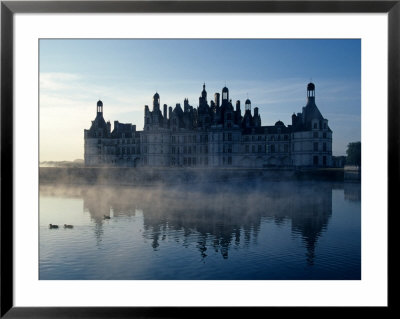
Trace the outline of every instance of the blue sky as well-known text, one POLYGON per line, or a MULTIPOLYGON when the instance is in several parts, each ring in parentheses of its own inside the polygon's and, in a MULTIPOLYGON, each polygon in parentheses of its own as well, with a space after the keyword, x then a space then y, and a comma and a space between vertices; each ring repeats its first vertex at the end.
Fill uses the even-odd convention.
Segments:
POLYGON ((104 106, 104 116, 106 120, 136 124, 138 130, 142 130, 144 104, 151 105, 153 94, 157 91, 160 95, 161 104, 173 106, 188 97, 190 105, 197 106, 202 86, 205 81, 209 100, 226 85, 229 89, 231 101, 241 100, 242 106, 247 96, 252 102, 252 107, 259 107, 263 125, 272 125, 278 120, 291 125, 291 115, 300 111, 306 102, 306 84, 312 80, 316 86, 316 103, 323 116, 329 120, 329 125, 333 131, 333 155, 345 155, 347 143, 361 140, 361 40, 303 40, 299 39, 277 40, 240 39, 230 40, 215 39, 187 40, 127 40, 41 39, 40 44, 40 160, 72 160, 83 157, 83 130, 89 127, 95 116, 97 99, 102 99, 104 106))

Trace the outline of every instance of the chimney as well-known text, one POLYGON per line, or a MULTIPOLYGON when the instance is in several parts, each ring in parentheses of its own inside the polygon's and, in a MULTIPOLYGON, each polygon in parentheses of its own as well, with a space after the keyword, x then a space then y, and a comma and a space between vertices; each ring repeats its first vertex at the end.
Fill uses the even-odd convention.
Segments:
POLYGON ((167 117, 167 104, 164 104, 163 107, 163 114, 165 120, 167 117))
POLYGON ((237 100, 236 103, 236 111, 239 111, 240 113, 240 100, 237 100))
POLYGON ((258 117, 258 107, 255 107, 254 110, 254 117, 258 117))
POLYGON ((220 105, 220 95, 219 93, 215 93, 214 98, 216 106, 219 107, 220 105))

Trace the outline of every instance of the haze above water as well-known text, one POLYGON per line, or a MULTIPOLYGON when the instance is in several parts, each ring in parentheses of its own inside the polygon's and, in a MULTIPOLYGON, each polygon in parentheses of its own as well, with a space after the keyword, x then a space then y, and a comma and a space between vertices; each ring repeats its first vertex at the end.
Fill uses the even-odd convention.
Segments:
POLYGON ((96 186, 76 187, 40 186, 40 255, 39 278, 47 280, 91 279, 98 280, 112 279, 131 280, 149 279, 153 280, 242 279, 251 280, 342 279, 361 280, 361 191, 359 183, 303 182, 280 182, 250 183, 244 182, 227 184, 217 183, 199 186, 187 185, 179 187, 116 187, 96 186), (49 223, 59 225, 60 229, 49 229, 49 223), (63 224, 73 224, 73 229, 64 229, 63 224), (111 219, 104 219, 104 215, 110 215, 111 219))

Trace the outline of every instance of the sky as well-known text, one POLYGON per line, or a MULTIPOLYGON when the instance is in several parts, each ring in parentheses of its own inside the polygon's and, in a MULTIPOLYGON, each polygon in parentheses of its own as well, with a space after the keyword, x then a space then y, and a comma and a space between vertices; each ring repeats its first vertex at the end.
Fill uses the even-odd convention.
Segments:
POLYGON ((361 140, 361 39, 351 39, 203 39, 41 39, 39 45, 39 87, 40 161, 70 161, 84 158, 84 129, 88 129, 95 118, 97 101, 102 99, 104 119, 113 125, 114 121, 134 124, 138 130, 142 130, 144 121, 144 105, 152 106, 152 98, 155 92, 159 92, 161 105, 174 106, 188 98, 190 105, 197 107, 203 84, 205 82, 209 101, 227 85, 233 105, 239 99, 244 113, 244 101, 249 97, 253 109, 258 106, 262 125, 272 125, 280 119, 286 125, 291 124, 291 115, 302 111, 302 107, 306 105, 306 86, 311 81, 315 84, 316 104, 333 132, 333 156, 345 155, 348 143, 361 140))

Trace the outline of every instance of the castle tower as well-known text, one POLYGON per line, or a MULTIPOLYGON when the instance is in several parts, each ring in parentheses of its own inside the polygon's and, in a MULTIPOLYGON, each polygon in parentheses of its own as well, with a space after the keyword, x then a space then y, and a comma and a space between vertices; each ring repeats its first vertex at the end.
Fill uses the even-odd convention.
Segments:
POLYGON ((153 112, 157 110, 157 111, 160 110, 160 97, 158 93, 156 92, 153 97, 153 112))
POLYGON ((245 104, 245 111, 250 111, 251 113, 251 101, 248 99, 246 99, 245 104))
POLYGON ((97 103, 97 116, 101 116, 102 118, 103 114, 103 104, 101 100, 100 99, 97 103))
POLYGON ((203 85, 203 90, 201 94, 201 97, 205 100, 203 101, 207 101, 207 93, 205 89, 205 82, 203 85))
POLYGON ((311 81, 309 84, 308 82, 307 89, 307 97, 309 101, 315 101, 315 86, 311 81))
POLYGON ((229 91, 227 87, 224 87, 222 90, 222 104, 229 102, 229 91))

